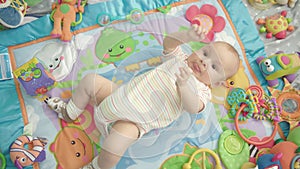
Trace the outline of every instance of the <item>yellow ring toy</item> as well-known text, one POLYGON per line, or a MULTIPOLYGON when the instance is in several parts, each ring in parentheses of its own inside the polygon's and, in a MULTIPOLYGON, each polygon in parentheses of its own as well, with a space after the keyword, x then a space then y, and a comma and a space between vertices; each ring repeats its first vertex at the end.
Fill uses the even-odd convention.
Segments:
MULTIPOLYGON (((203 156, 204 158, 205 152, 206 152, 210 154, 211 154, 211 156, 215 159, 216 165, 214 169, 222 169, 220 158, 218 156, 215 152, 209 149, 205 148, 201 148, 201 149, 196 150, 192 155, 189 160, 188 162, 183 165, 182 169, 191 169, 191 165, 193 160, 197 154, 202 153, 200 152, 204 153, 203 156)), ((205 165, 202 166, 204 166, 203 169, 205 169, 205 165)))

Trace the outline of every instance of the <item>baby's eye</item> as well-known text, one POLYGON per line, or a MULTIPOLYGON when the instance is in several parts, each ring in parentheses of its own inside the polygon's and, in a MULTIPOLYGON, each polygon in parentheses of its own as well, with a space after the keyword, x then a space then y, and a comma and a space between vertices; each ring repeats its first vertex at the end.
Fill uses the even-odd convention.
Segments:
POLYGON ((54 65, 49 65, 50 68, 54 67, 52 66, 54 65))
POLYGON ((107 50, 109 51, 107 52, 112 52, 112 48, 111 48, 107 50))
POLYGON ((124 45, 121 45, 119 46, 121 50, 122 49, 124 48, 124 45))
POLYGON ((56 58, 55 57, 55 61, 58 61, 60 59, 56 58))

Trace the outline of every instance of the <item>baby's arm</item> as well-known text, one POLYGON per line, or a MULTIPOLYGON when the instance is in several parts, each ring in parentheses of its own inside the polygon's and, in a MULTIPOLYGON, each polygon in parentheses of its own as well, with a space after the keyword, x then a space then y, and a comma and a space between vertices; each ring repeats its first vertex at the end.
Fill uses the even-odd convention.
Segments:
POLYGON ((180 94, 184 110, 185 110, 190 113, 197 113, 201 111, 204 107, 204 103, 201 101, 200 97, 195 94, 187 84, 188 79, 189 79, 192 74, 191 70, 188 70, 190 69, 186 67, 182 67, 181 69, 180 67, 180 75, 176 74, 177 79, 176 82, 178 91, 180 94))
POLYGON ((170 34, 165 37, 163 43, 164 51, 167 53, 171 52, 178 46, 182 44, 187 43, 193 41, 198 41, 198 42, 204 39, 207 33, 203 28, 203 27, 196 24, 193 24, 189 30, 176 32, 170 34))

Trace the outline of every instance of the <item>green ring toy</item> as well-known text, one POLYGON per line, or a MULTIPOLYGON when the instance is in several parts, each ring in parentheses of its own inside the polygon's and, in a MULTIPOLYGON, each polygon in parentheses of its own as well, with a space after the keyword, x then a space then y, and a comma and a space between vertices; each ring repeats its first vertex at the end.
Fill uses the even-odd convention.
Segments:
POLYGON ((144 20, 144 13, 141 9, 135 8, 129 12, 131 13, 125 16, 112 16, 111 14, 104 12, 101 13, 97 15, 97 20, 96 22, 101 26, 105 26, 111 24, 113 21, 118 20, 125 20, 125 19, 130 21, 131 23, 138 24, 142 23, 144 20))
POLYGON ((0 169, 5 169, 6 167, 6 160, 3 154, 1 153, 0 153, 1 167, 0 165, 1 168, 0 169))

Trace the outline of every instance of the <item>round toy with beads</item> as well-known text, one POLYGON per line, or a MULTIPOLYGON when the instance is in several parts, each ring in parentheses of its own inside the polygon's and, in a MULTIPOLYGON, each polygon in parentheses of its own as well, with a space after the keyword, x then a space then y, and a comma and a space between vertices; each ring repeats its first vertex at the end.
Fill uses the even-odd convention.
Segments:
POLYGON ((292 19, 290 18, 286 18, 287 12, 288 11, 282 11, 280 14, 278 13, 271 16, 266 17, 265 19, 261 18, 260 18, 255 22, 259 25, 262 25, 259 31, 261 32, 259 33, 265 33, 266 31, 266 38, 272 38, 273 36, 278 39, 282 39, 286 38, 287 32, 287 31, 290 32, 294 31, 295 27, 288 24, 291 23, 292 19))

